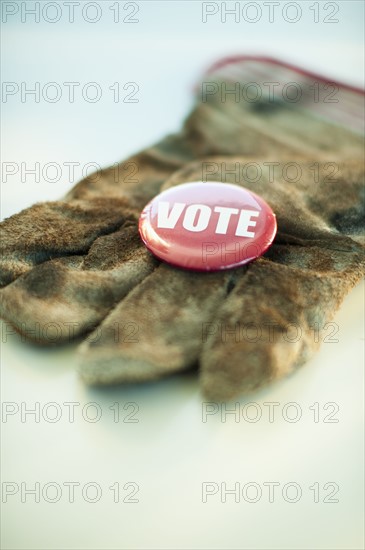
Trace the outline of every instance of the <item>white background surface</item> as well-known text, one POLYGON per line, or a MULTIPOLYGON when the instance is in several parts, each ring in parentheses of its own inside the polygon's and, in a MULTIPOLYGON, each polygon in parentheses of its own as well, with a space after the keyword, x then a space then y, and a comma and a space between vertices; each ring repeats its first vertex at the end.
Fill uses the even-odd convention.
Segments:
MULTIPOLYGON (((232 414, 223 422, 219 411, 202 422, 202 405, 196 374, 190 373, 150 385, 99 390, 86 388, 75 374, 75 345, 45 350, 20 342, 20 337, 3 335, 1 380, 3 402, 13 402, 20 412, 2 419, 2 483, 15 482, 20 491, 2 504, 2 548, 7 549, 217 549, 363 549, 363 312, 363 286, 351 292, 334 321, 338 324, 337 342, 324 343, 316 357, 295 375, 245 399, 229 404, 241 413, 238 423, 232 414), (202 503, 203 482, 233 485, 254 482, 262 489, 262 498, 254 504, 228 494, 224 504, 220 491, 202 503), (58 503, 46 502, 55 495, 52 490, 37 504, 31 494, 22 499, 21 482, 30 488, 35 484, 57 483, 63 491, 58 503), (130 491, 122 488, 129 481, 139 484, 138 503, 114 502, 110 485, 120 483, 122 501, 130 491), (81 488, 90 481, 99 485, 103 495, 93 504, 82 499, 81 488), (294 504, 282 497, 282 486, 293 481, 301 487, 302 497, 294 504), (97 402, 102 417, 95 423, 85 420, 81 411, 88 402, 97 402), (62 415, 58 422, 49 422, 44 404, 56 402, 62 415), (338 484, 337 504, 322 502, 332 488, 322 489, 328 481, 338 484), (38 423, 31 414, 21 418, 21 407, 33 408, 37 401, 42 412, 38 423), (122 408, 131 401, 139 407, 134 423, 122 422, 131 410, 122 408), (244 407, 251 400, 263 414, 256 423, 244 420, 255 411, 244 407), (331 407, 324 411, 326 403, 337 403, 336 422, 323 422, 331 407), (294 409, 284 407, 294 401, 303 413, 298 422, 289 422, 285 415, 294 416, 294 409), (70 504, 66 482, 77 482, 74 502, 70 504), (272 503, 265 482, 280 482, 272 503), (74 422, 70 422, 67 402, 77 402, 74 422), (313 483, 320 483, 320 502, 314 503, 313 483), (268 403, 276 403, 274 422, 269 422, 268 403), (120 403, 120 422, 114 422, 113 404, 120 403), (319 422, 315 422, 312 404, 319 403, 319 422)), ((266 10, 256 24, 230 18, 223 24, 219 14, 202 23, 200 2, 139 2, 138 24, 113 23, 112 2, 98 2, 103 15, 95 25, 84 21, 80 15, 84 2, 75 11, 75 22, 69 24, 67 7, 58 1, 63 16, 58 23, 34 23, 29 15, 22 24, 19 12, 2 25, 2 79, 6 82, 26 83, 28 87, 53 81, 60 84, 65 93, 58 103, 36 102, 29 95, 23 103, 18 93, 2 104, 2 160, 29 167, 54 162, 62 166, 60 181, 51 183, 41 176, 38 183, 29 175, 22 181, 22 170, 2 183, 2 217, 8 216, 37 201, 59 199, 72 185, 64 162, 79 162, 74 181, 80 178, 86 163, 110 164, 178 128, 192 104, 191 90, 200 73, 216 58, 235 53, 269 54, 332 77, 363 85, 363 2, 337 2, 339 23, 313 23, 312 2, 300 2, 303 16, 295 25, 282 18, 282 2, 272 24, 266 10), (118 83, 137 82, 139 103, 114 103, 109 86, 118 83), (87 82, 99 82, 103 96, 97 104, 84 101, 79 91, 87 82), (63 82, 80 82, 73 105, 69 102, 63 82)), ((320 20, 328 14, 320 1, 320 20)), ((120 2, 122 19, 128 12, 120 2)), ((48 408, 49 418, 56 412, 48 408)))

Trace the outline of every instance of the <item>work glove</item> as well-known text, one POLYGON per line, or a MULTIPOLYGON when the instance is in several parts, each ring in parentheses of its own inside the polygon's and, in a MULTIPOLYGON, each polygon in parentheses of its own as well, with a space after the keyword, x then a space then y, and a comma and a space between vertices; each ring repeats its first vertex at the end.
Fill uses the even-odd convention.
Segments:
POLYGON ((307 90, 318 82, 313 75, 300 75, 288 67, 268 61, 242 59, 215 66, 198 87, 196 105, 179 133, 113 167, 89 176, 74 187, 62 201, 37 204, 1 223, 1 314, 24 338, 45 344, 65 342, 84 337, 78 349, 81 376, 89 384, 107 384, 150 380, 198 366, 206 398, 218 400, 230 399, 284 375, 307 360, 319 344, 341 300, 363 274, 363 172, 362 159, 363 143, 357 123, 362 97, 356 90, 338 87, 339 105, 321 110, 307 90), (162 190, 185 181, 220 181, 245 186, 264 198, 276 213, 279 231, 272 247, 260 258, 245 266, 217 273, 201 273, 179 269, 158 261, 144 246, 138 234, 138 217, 145 204, 162 190), (276 75, 279 89, 284 91, 286 78, 306 92, 294 103, 282 94, 273 98, 270 90, 254 101, 241 95, 241 87, 254 82, 264 89, 263 82, 276 75), (301 172, 299 178, 287 175, 292 167, 301 172), (249 177, 253 167, 260 177, 249 177))

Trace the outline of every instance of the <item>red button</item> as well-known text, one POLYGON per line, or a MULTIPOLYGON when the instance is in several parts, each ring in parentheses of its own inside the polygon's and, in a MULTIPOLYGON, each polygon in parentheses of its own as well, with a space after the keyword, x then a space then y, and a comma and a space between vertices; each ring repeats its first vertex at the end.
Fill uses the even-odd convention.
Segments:
POLYGON ((139 229, 142 239, 149 250, 160 259, 176 266, 188 269, 202 271, 217 271, 243 265, 262 255, 272 243, 277 229, 275 215, 266 202, 259 196, 244 188, 231 184, 211 182, 194 182, 171 187, 154 198, 142 211, 139 222, 139 229))

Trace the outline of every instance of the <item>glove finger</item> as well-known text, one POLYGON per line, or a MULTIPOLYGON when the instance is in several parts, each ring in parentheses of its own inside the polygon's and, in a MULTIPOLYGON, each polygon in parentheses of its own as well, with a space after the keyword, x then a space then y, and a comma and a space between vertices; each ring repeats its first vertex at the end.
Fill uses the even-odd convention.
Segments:
POLYGON ((99 198, 92 201, 55 202, 37 204, 5 220, 0 226, 1 257, 0 286, 8 284, 21 275, 29 271, 33 266, 51 259, 64 256, 85 254, 98 236, 109 234, 118 229, 128 220, 136 219, 137 213, 129 208, 125 200, 119 199, 99 198))
POLYGON ((265 256, 250 264, 227 299, 222 305, 213 323, 206 325, 203 335, 204 342, 200 359, 202 391, 208 399, 223 401, 252 391, 287 374, 307 360, 318 347, 324 325, 331 319, 349 289, 359 281, 364 271, 361 261, 360 253, 349 259, 348 253, 328 251, 314 247, 306 247, 273 245, 265 256), (320 332, 316 338, 314 331, 320 332))
POLYGON ((137 232, 137 222, 140 209, 158 190, 164 178, 193 155, 182 134, 167 138, 155 146, 116 166, 86 178, 74 187, 63 202, 38 204, 6 220, 0 227, 2 234, 2 257, 0 286, 10 285, 8 289, 1 293, 0 314, 25 336, 35 341, 45 343, 66 341, 88 331, 96 326, 119 301, 158 264, 143 246, 137 232), (134 229, 117 231, 127 221, 134 222, 134 229), (111 249, 115 250, 116 264, 110 259, 111 249), (20 277, 18 284, 10 283, 20 277), (99 235, 110 235, 101 239, 99 235))
POLYGON ((186 139, 185 135, 181 133, 173 136, 169 136, 154 146, 120 163, 86 177, 72 188, 63 201, 37 204, 7 219, 0 224, 1 259, 0 264, 0 287, 6 285, 38 264, 56 257, 85 254, 95 239, 100 236, 116 230, 131 216, 137 219, 140 211, 145 205, 158 191, 163 181, 185 162, 193 159, 193 152, 186 139))
POLYGON ((126 223, 118 232, 96 239, 86 256, 75 255, 49 261, 37 266, 0 291, 0 314, 28 339, 46 344, 71 340, 79 335, 92 330, 127 293, 155 268, 157 263, 141 243, 136 225, 126 223))
POLYGON ((231 280, 236 275, 235 271, 223 273, 198 273, 179 270, 162 263, 158 268, 131 292, 111 313, 88 341, 83 342, 80 347, 80 375, 88 384, 106 384, 150 380, 188 368, 196 364, 202 344, 201 337, 201 325, 212 318, 216 309, 225 296, 231 280))

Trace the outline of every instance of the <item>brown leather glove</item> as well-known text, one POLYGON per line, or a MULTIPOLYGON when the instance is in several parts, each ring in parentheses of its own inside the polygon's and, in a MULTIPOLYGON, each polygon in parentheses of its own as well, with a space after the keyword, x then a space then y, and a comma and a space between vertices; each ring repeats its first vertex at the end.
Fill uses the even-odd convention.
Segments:
MULTIPOLYGON (((361 159, 363 141, 356 132, 334 123, 334 117, 318 118, 311 107, 312 99, 308 96, 295 103, 263 97, 257 102, 237 101, 237 96, 228 95, 223 102, 221 90, 231 80, 217 69, 201 85, 202 94, 180 133, 114 167, 87 178, 75 186, 63 201, 38 204, 4 221, 1 225, 2 260, 1 269, 1 311, 3 317, 28 338, 43 343, 64 342, 95 330, 80 346, 80 367, 82 378, 93 385, 152 379, 200 364, 204 394, 211 399, 227 399, 281 376, 305 361, 321 340, 321 330, 332 316, 346 293, 362 277, 363 265, 361 198, 363 171, 361 159), (137 222, 140 210, 161 188, 202 178, 208 167, 208 179, 239 184, 254 190, 271 205, 278 218, 278 233, 274 244, 264 256, 248 265, 225 272, 208 274, 183 271, 158 262, 145 248, 138 235, 137 222), (237 174, 249 162, 257 163, 261 171, 261 178, 253 183, 237 174), (299 181, 290 181, 285 177, 287 162, 296 163, 302 171, 299 181), (327 181, 332 168, 338 171, 331 181, 327 181), (271 161, 276 163, 273 178, 271 161)), ((341 87, 346 102, 350 96, 358 107, 358 94, 341 87)), ((251 82, 250 74, 239 62, 241 82, 251 82)), ((305 81, 314 82, 310 74, 305 81)))

